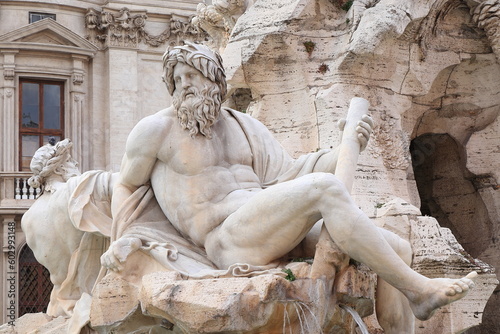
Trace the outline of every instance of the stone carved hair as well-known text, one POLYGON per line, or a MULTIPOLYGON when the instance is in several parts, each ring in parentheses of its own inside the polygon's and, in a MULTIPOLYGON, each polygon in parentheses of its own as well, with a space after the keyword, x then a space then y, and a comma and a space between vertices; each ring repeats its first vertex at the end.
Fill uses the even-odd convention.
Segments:
POLYGON ((222 63, 222 59, 218 53, 203 45, 191 43, 186 41, 184 46, 179 46, 175 47, 171 50, 167 50, 163 56, 163 73, 162 77, 170 94, 172 95, 175 89, 175 85, 173 77, 173 71, 177 63, 181 62, 191 66, 202 73, 207 78, 219 86, 221 96, 221 100, 224 100, 227 92, 227 86, 224 69, 222 63))
MULTIPOLYGON (((81 175, 77 167, 78 163, 70 156, 70 150, 73 144, 69 139, 65 139, 54 144, 56 145, 47 144, 38 149, 33 156, 30 166, 33 175, 28 181, 28 185, 33 188, 38 188, 45 184, 47 178, 53 174, 61 175, 65 181, 74 176, 81 175)), ((51 190, 46 188, 45 190, 49 191, 51 190)))

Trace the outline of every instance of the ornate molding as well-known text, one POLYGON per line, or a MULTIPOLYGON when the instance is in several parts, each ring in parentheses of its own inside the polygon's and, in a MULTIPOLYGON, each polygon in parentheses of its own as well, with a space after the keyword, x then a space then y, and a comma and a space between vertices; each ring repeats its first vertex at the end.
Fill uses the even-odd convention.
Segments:
POLYGON ((14 80, 15 75, 15 71, 14 67, 7 67, 5 65, 3 70, 4 72, 4 79, 7 80, 14 80))
POLYGON ((500 0, 488 0, 483 2, 482 2, 471 8, 470 12, 472 16, 473 21, 477 24, 478 27, 484 30, 494 52, 497 60, 500 64, 500 0))
POLYGON ((89 9, 85 17, 85 25, 87 30, 87 34, 86 38, 101 48, 112 46, 123 47, 136 48, 140 42, 153 47, 157 47, 169 41, 178 42, 183 39, 190 40, 199 40, 204 39, 205 35, 189 22, 189 17, 185 21, 170 19, 168 20, 166 29, 159 35, 153 35, 147 32, 145 27, 148 16, 143 12, 132 12, 125 7, 118 11, 110 9, 104 8, 100 11, 93 9, 89 9))
POLYGON ((229 38, 238 18, 244 13, 247 7, 247 1, 243 0, 236 0, 226 1, 214 0, 210 6, 203 3, 198 3, 196 16, 192 20, 193 25, 199 29, 207 32, 212 38, 213 47, 221 50, 227 45, 229 38))
POLYGON ((7 80, 14 80, 15 76, 15 66, 16 68, 15 61, 15 53, 10 53, 6 52, 3 56, 3 71, 4 79, 7 80))
POLYGON ((72 78, 72 80, 73 84, 77 85, 81 85, 84 81, 84 74, 82 73, 73 73, 72 78))

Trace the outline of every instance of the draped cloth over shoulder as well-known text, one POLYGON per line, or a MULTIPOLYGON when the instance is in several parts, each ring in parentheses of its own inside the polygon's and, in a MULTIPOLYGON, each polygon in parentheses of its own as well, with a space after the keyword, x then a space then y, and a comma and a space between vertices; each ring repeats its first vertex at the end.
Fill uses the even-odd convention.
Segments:
POLYGON ((236 119, 247 138, 253 155, 253 167, 254 171, 261 181, 262 188, 266 188, 275 184, 295 179, 306 174, 312 173, 317 162, 320 157, 329 152, 329 150, 322 150, 312 153, 303 155, 296 160, 291 157, 263 124, 251 117, 243 113, 227 108, 230 115, 236 119))

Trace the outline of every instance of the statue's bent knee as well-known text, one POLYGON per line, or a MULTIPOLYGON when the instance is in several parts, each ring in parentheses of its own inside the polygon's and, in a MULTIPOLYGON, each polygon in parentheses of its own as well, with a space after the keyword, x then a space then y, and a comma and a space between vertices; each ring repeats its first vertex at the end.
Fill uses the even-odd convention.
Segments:
POLYGON ((314 173, 307 176, 311 176, 311 185, 312 189, 320 191, 321 195, 330 194, 337 196, 344 194, 348 194, 347 190, 344 185, 334 174, 328 173, 314 173))

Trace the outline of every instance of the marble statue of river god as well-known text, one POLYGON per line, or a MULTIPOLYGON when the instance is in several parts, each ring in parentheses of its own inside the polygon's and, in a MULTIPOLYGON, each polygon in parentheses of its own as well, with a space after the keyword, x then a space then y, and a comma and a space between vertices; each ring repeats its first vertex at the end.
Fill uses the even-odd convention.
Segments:
MULTIPOLYGON (((322 218, 330 236, 341 249, 352 258, 369 266, 380 278, 405 296, 414 315, 421 320, 428 319, 437 308, 464 297, 474 283, 467 277, 460 279, 429 279, 413 271, 394 249, 402 244, 399 237, 374 225, 352 200, 344 184, 334 175, 338 161, 342 159, 338 150, 315 152, 295 160, 289 156, 260 122, 248 116, 220 106, 227 91, 221 56, 204 46, 188 43, 164 54, 163 78, 173 99, 173 105, 141 120, 129 135, 118 181, 113 191, 112 207, 113 217, 119 216, 124 203, 140 187, 150 182, 163 213, 181 235, 206 251, 209 260, 222 270, 236 263, 245 263, 257 266, 266 266, 288 253, 304 239, 315 223, 322 218)), ((118 272, 127 256, 142 245, 141 239, 124 235, 114 241, 101 259, 104 266, 118 272)), ((362 150, 366 146, 371 130, 371 118, 364 116, 356 124, 352 135, 362 150)))
MULTIPOLYGON (((123 276, 135 277, 137 283, 146 274, 161 270, 174 271, 190 278, 248 276, 278 267, 281 259, 292 251, 296 252, 303 241, 313 245, 330 237, 345 254, 369 267, 379 276, 377 291, 377 318, 387 333, 413 332, 414 316, 422 320, 429 319, 438 308, 464 297, 473 286, 474 272, 461 279, 438 278, 429 279, 411 270, 411 245, 393 233, 375 226, 353 201, 349 194, 359 153, 366 147, 372 130, 372 120, 367 114, 367 100, 353 98, 346 121, 341 124, 343 134, 340 146, 333 150, 320 150, 293 160, 262 123, 245 114, 221 106, 227 92, 224 69, 219 55, 203 45, 188 43, 166 52, 163 59, 163 79, 173 99, 173 105, 141 120, 129 134, 120 172, 115 174, 93 171, 82 174, 72 172, 74 165, 68 153, 70 142, 65 141, 40 149, 34 162, 39 162, 34 174, 46 173, 51 182, 38 202, 23 218, 23 228, 37 258, 42 258, 55 280, 48 315, 73 317, 68 328, 81 328, 91 320, 90 309, 95 303, 93 286, 104 280, 94 259, 102 254, 100 261, 104 269, 123 276), (45 215, 44 225, 38 222, 41 212, 56 210, 61 218, 53 228, 73 237, 64 245, 65 257, 45 250, 59 247, 55 237, 42 244, 34 242, 55 223, 50 215, 45 215), (318 242, 318 230, 324 225, 318 242)), ((301 256, 313 256, 315 251, 303 246, 301 256)))

